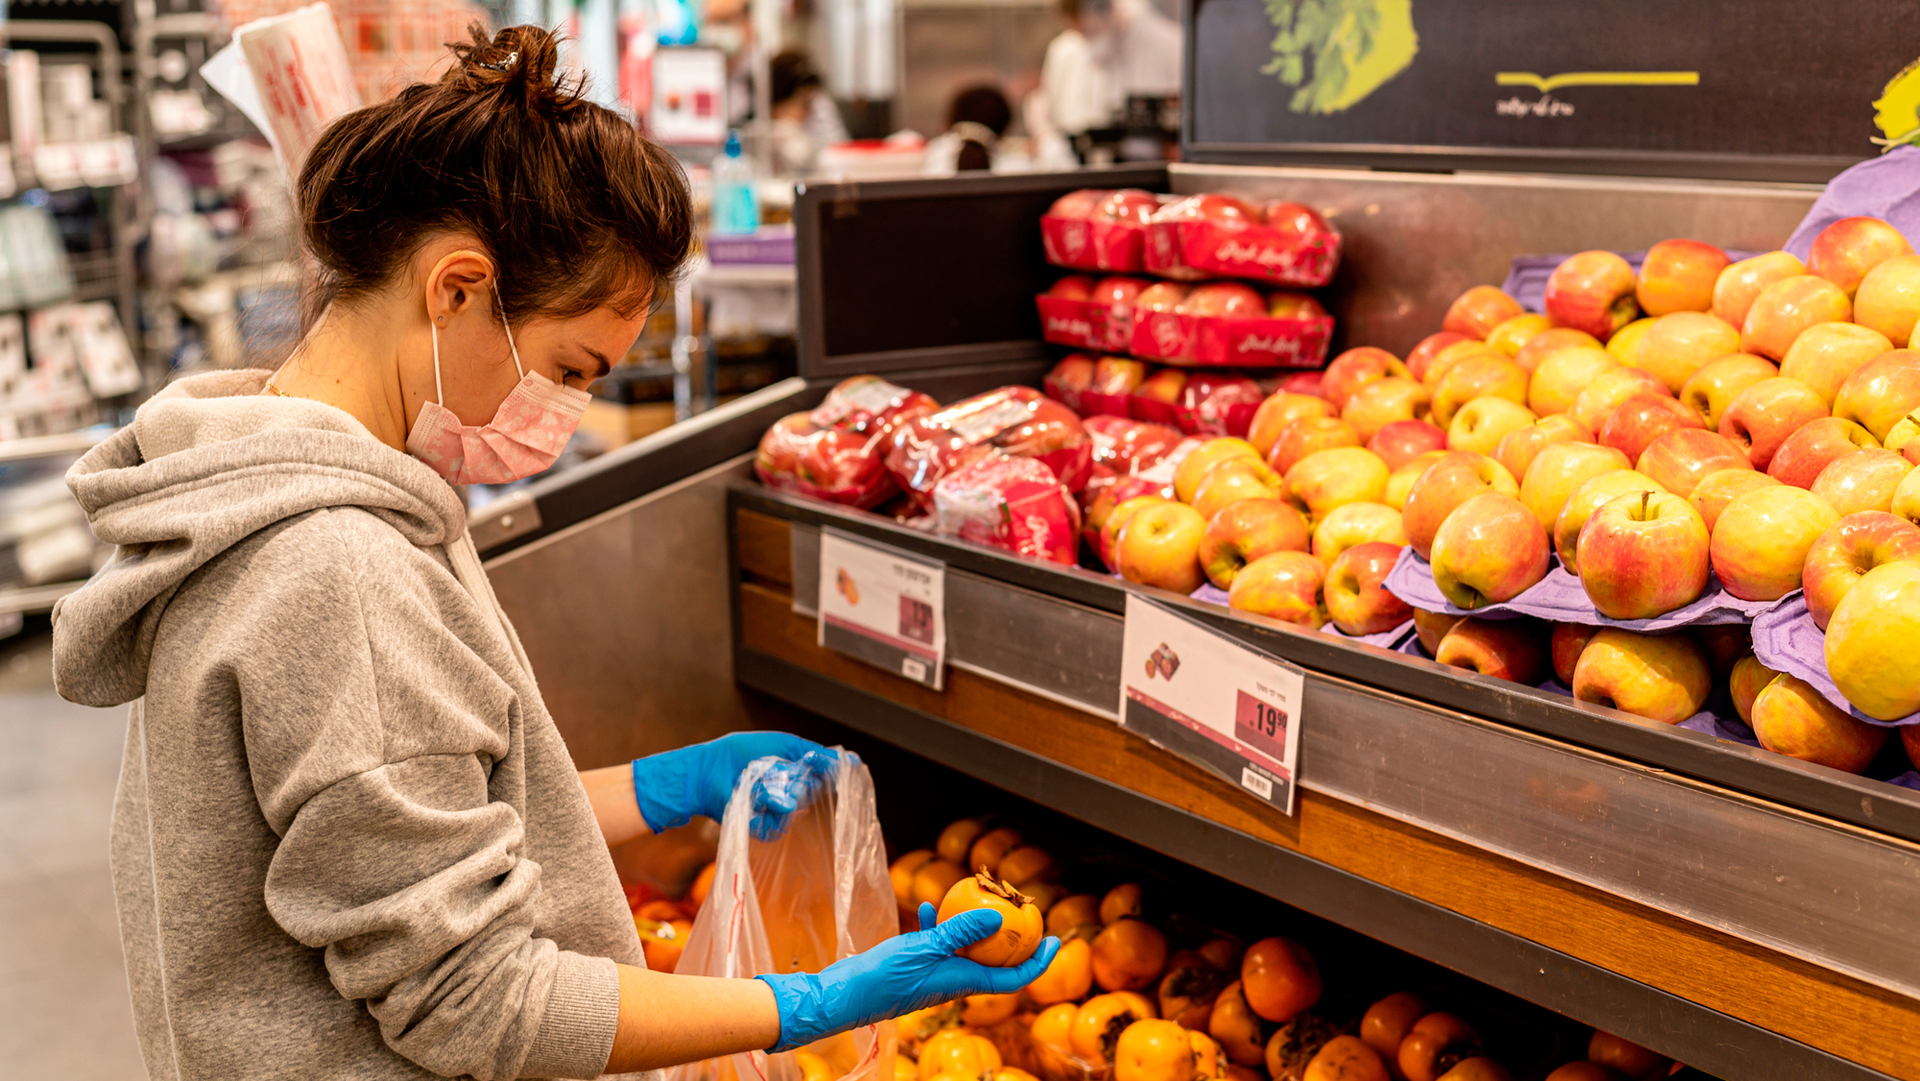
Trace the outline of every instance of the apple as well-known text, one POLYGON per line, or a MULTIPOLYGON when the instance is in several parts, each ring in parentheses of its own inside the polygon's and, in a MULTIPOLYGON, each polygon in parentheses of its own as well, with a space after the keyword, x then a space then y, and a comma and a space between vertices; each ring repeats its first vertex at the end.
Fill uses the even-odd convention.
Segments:
POLYGON ((1454 414, 1472 400, 1487 396, 1500 397, 1523 406, 1527 399, 1529 377, 1517 364, 1489 351, 1486 355, 1465 358, 1447 370, 1434 387, 1431 408, 1432 421, 1437 425, 1450 430, 1454 414))
POLYGON ((1266 203, 1261 209, 1262 219, 1267 227, 1278 232, 1290 242, 1305 237, 1329 231, 1329 227, 1324 217, 1309 207, 1293 201, 1276 200, 1266 203))
POLYGON ((1305 518, 1286 501, 1273 498, 1248 498, 1229 504, 1208 520, 1196 556, 1208 580, 1221 589, 1228 589, 1240 569, 1253 560, 1279 551, 1306 551, 1311 541, 1311 534, 1305 518))
POLYGON ((1160 210, 1161 204, 1156 194, 1140 189, 1120 189, 1107 194, 1094 209, 1092 217, 1098 220, 1121 221, 1144 223, 1160 210))
POLYGON ((1835 397, 1847 377, 1865 363, 1893 349, 1892 343, 1876 331, 1848 322, 1829 322, 1810 327, 1797 338, 1781 360, 1779 375, 1802 381, 1819 393, 1831 408, 1835 397))
POLYGON ((1581 330, 1604 342, 1638 315, 1635 274, 1626 260, 1611 251, 1594 250, 1576 254, 1563 261, 1550 275, 1544 293, 1544 310, 1555 325, 1581 330))
POLYGON ((1115 548, 1120 530, 1135 513, 1158 502, 1172 502, 1164 496, 1151 494, 1134 497, 1117 503, 1102 528, 1097 550, 1104 564, 1117 572, 1118 568, 1118 559, 1115 548))
POLYGON ((1750 461, 1738 446, 1716 433, 1696 428, 1679 428, 1658 437, 1644 449, 1635 461, 1635 468, 1671 493, 1687 499, 1706 476, 1724 470, 1753 471, 1750 461))
POLYGON ((1265 456, 1247 441, 1230 437, 1218 437, 1202 442, 1183 458, 1175 469, 1173 479, 1175 497, 1182 502, 1191 503, 1205 474, 1219 463, 1229 458, 1240 457, 1263 461, 1265 456))
POLYGON ((1412 378, 1423 381, 1426 370, 1435 356, 1448 347, 1459 342, 1469 340, 1466 336, 1446 331, 1441 331, 1426 337, 1409 352, 1405 363, 1409 374, 1412 378))
POLYGON ((1640 307, 1653 317, 1679 312, 1705 312, 1711 307, 1715 283, 1731 261, 1724 251, 1710 244, 1689 239, 1671 239, 1656 243, 1647 252, 1638 275, 1636 294, 1640 307))
POLYGON ((1570 409, 1580 392, 1599 376, 1621 366, 1617 358, 1603 347, 1565 347, 1543 358, 1530 376, 1526 403, 1535 413, 1544 416, 1563 413, 1570 409))
POLYGON ((1519 487, 1508 472, 1489 457, 1475 453, 1454 451, 1446 453, 1421 472, 1409 489, 1403 511, 1403 527, 1409 543, 1423 559, 1429 559, 1434 535, 1454 509, 1476 496, 1493 492, 1516 498, 1519 487))
POLYGON ((1187 196, 1164 206, 1152 215, 1152 220, 1161 222, 1176 221, 1210 221, 1229 224, 1238 228, 1260 223, 1260 212, 1245 201, 1235 196, 1217 193, 1205 193, 1187 196))
POLYGON ((1807 262, 1809 272, 1826 278, 1852 297, 1867 274, 1888 259, 1913 254, 1913 247, 1899 231, 1884 221, 1872 217, 1857 216, 1840 219, 1823 229, 1812 242, 1807 262))
POLYGON ((1468 617, 1461 620, 1448 629, 1431 651, 1437 662, 1483 675, 1532 686, 1541 682, 1550 670, 1544 631, 1534 620, 1493 620, 1468 617))
POLYGON ((1563 685, 1571 687, 1579 656, 1600 628, 1596 626, 1574 623, 1555 624, 1549 642, 1549 653, 1555 678, 1563 685))
POLYGON ((1178 427, 1181 411, 1179 406, 1190 374, 1183 369, 1169 367, 1154 371, 1129 396, 1129 411, 1134 419, 1178 427))
POLYGON ((1471 339, 1464 339, 1439 351, 1426 367, 1421 378, 1421 383, 1430 390, 1436 390, 1441 380, 1452 367, 1464 360, 1473 359, 1506 361, 1505 356, 1481 342, 1471 339))
POLYGON ((1637 357, 1642 342, 1656 320, 1650 317, 1643 317, 1628 324, 1610 338, 1605 344, 1604 348, 1615 356, 1618 361, 1625 365, 1631 365, 1637 357))
POLYGON ((1666 315, 1654 321, 1644 336, 1630 365, 1650 372, 1665 383, 1669 392, 1677 395, 1692 375, 1707 363, 1741 350, 1741 331, 1729 324, 1703 311, 1682 311, 1666 315))
POLYGON ((1390 543, 1397 548, 1406 545, 1400 512, 1384 503, 1357 502, 1340 505, 1329 511, 1313 530, 1310 551, 1329 566, 1343 551, 1361 544, 1376 542, 1390 543))
POLYGON ((1314 298, 1308 294, 1287 290, 1280 290, 1272 293, 1267 306, 1267 314, 1270 318, 1283 319, 1314 319, 1325 318, 1327 314, 1323 306, 1314 298))
POLYGON ((1257 408, 1250 426, 1247 438, 1252 447, 1263 457, 1270 451, 1274 442, 1286 427, 1298 420, 1309 417, 1331 417, 1338 414, 1338 410, 1325 398, 1282 390, 1267 397, 1257 408))
POLYGON ((1801 333, 1818 324, 1848 320, 1852 314, 1852 306, 1845 293, 1830 281, 1813 275, 1801 275, 1780 280, 1768 286, 1755 298, 1741 331, 1741 351, 1775 360, 1782 359, 1801 333))
POLYGON ((1100 538, 1108 521, 1121 504, 1143 495, 1155 495, 1171 499, 1171 488, 1139 476, 1116 476, 1108 483, 1100 484, 1090 483, 1083 496, 1088 494, 1082 514, 1082 534, 1104 560, 1107 554, 1100 544, 1100 538))
POLYGON ((1145 362, 1119 356, 1103 356, 1097 360, 1089 388, 1083 394, 1083 404, 1089 407, 1089 412, 1131 416, 1131 396, 1149 377, 1152 368, 1145 362))
POLYGON ((1826 629, 1824 655, 1829 674, 1840 692, 1860 712, 1877 720, 1896 720, 1920 711, 1920 652, 1912 647, 1920 638, 1920 563, 1902 561, 1884 564, 1866 572, 1837 604, 1826 629))
POLYGON ((1618 620, 1649 619, 1692 603, 1703 594, 1709 577, 1709 531, 1697 511, 1685 500, 1673 494, 1647 491, 1617 497, 1598 508, 1583 526, 1578 541, 1582 586, 1595 608, 1603 615, 1618 620))
POLYGON ((1563 567, 1571 574, 1579 576, 1578 545, 1581 532, 1587 521, 1599 507, 1619 496, 1646 491, 1661 491, 1658 485, 1642 474, 1628 469, 1618 469, 1595 475, 1580 483, 1567 498, 1552 528, 1554 546, 1563 567))
POLYGON ((1354 636, 1383 633, 1401 625, 1411 617, 1412 608, 1384 587, 1384 580, 1398 560, 1402 546, 1384 541, 1370 541, 1350 547, 1340 553, 1329 565, 1323 589, 1326 608, 1331 621, 1344 633, 1354 636))
POLYGON ((1414 609, 1413 616, 1416 632, 1422 647, 1430 657, 1436 654, 1440 643, 1449 631, 1468 617, 1414 609))
POLYGON ((1920 526, 1885 511, 1870 510, 1845 515, 1820 535, 1807 553, 1802 579, 1806 607, 1814 623, 1824 631, 1838 603, 1851 590, 1863 574, 1885 563, 1920 560, 1920 526))
POLYGON ((1863 772, 1884 746, 1889 735, 1888 729, 1863 722, 1832 705, 1821 692, 1796 677, 1781 673, 1760 690, 1750 706, 1750 724, 1762 746, 1768 750, 1856 774, 1863 772))
POLYGON ((1404 512, 1412 487, 1431 465, 1445 457, 1449 452, 1442 450, 1434 450, 1419 454, 1394 470, 1390 477, 1383 496, 1383 502, 1404 512))
POLYGON ((1704 422, 1696 412, 1671 397, 1642 392, 1629 397, 1614 409, 1598 433, 1597 438, 1600 444, 1618 449, 1636 464, 1644 449, 1658 438, 1674 430, 1698 428, 1704 430, 1704 422))
POLYGON ((1760 691, 1778 674, 1762 665, 1753 654, 1749 653, 1736 660, 1729 678, 1729 693, 1738 716, 1745 723, 1751 725, 1751 706, 1760 691))
POLYGON ((1391 424, 1406 421, 1424 422, 1429 410, 1431 395, 1423 385, 1410 378, 1389 376, 1366 384, 1348 398, 1340 415, 1367 439, 1391 424))
POLYGON ((1710 555, 1713 568, 1727 592, 1743 600, 1772 601, 1801 586, 1806 556, 1819 535, 1839 520, 1829 505, 1804 489, 1783 485, 1758 487, 1734 497, 1721 512, 1713 528, 1710 555))
POLYGON ((1679 399, 1701 414, 1709 428, 1716 430, 1727 406, 1738 393, 1754 383, 1780 374, 1775 365, 1765 359, 1741 353, 1734 353, 1709 362, 1694 373, 1681 388, 1679 399))
POLYGON ((1916 322, 1920 320, 1920 255, 1907 254, 1890 258, 1876 265, 1860 282, 1854 297, 1853 321, 1876 331, 1896 343, 1907 343, 1913 334, 1916 322))
POLYGON ((1865 363, 1847 377, 1835 395, 1832 414, 1859 423, 1874 435, 1876 440, 1885 440, 1895 424, 1920 409, 1920 350, 1900 349, 1888 352, 1865 363))
POLYGON ((1197 557, 1198 550, 1208 522, 1191 507, 1176 502, 1156 501, 1140 508, 1124 521, 1117 533, 1114 547, 1118 572, 1127 580, 1189 595, 1204 581, 1197 557))
POLYGON ((1283 551, 1270 554, 1247 563, 1234 578, 1229 593, 1229 606, 1234 609, 1264 616, 1316 630, 1327 622, 1328 616, 1323 593, 1326 569, 1321 562, 1305 552, 1283 551))
POLYGON ((1146 280, 1125 276, 1109 276, 1094 282, 1089 299, 1107 309, 1109 317, 1116 326, 1128 327, 1131 323, 1131 313, 1140 292, 1149 287, 1152 283, 1146 280))
POLYGON ((1690 503, 1701 515, 1709 530, 1713 529, 1726 506, 1736 497, 1752 489, 1781 484, 1778 480, 1752 469, 1743 459, 1740 467, 1720 469, 1701 478, 1688 497, 1690 503))
POLYGON ((1731 325, 1742 328, 1756 297, 1768 286, 1777 281, 1806 273, 1806 269, 1798 258, 1784 251, 1774 251, 1733 263, 1723 270, 1716 281, 1710 313, 1731 325))
POLYGON ((1617 406, 1636 393, 1667 394, 1665 383, 1642 369, 1621 367, 1603 372, 1593 378, 1576 393, 1572 404, 1567 411, 1584 427, 1597 433, 1617 406))
POLYGON ((1916 452, 1920 452, 1920 442, 1916 442, 1916 436, 1920 436, 1920 410, 1902 418, 1891 428, 1883 442, 1885 448, 1901 454, 1916 464, 1920 464, 1920 457, 1916 457, 1916 452))
POLYGON ((1231 457, 1218 463, 1205 474, 1195 492, 1191 505, 1204 519, 1209 520, 1222 509, 1239 500, 1257 498, 1279 498, 1282 490, 1280 475, 1260 460, 1241 457, 1231 457))
POLYGON ((1551 328, 1551 321, 1544 315, 1533 313, 1523 313, 1509 318, 1493 328, 1484 339, 1489 347, 1510 357, 1516 357, 1529 340, 1551 328))
POLYGON ((1200 317, 1239 318, 1259 318, 1267 313, 1267 299, 1250 286, 1237 282, 1216 282, 1197 286, 1174 308, 1179 313, 1200 317))
POLYGON ((1471 287, 1452 302, 1444 318, 1442 329, 1478 340, 1485 340, 1497 326, 1509 319, 1526 314, 1519 302, 1497 287, 1488 285, 1471 287))
POLYGON ((1820 396, 1805 384, 1793 379, 1774 377, 1753 384, 1734 397, 1721 418, 1718 431, 1742 449, 1756 469, 1766 470, 1779 447, 1793 433, 1805 425, 1828 415, 1828 411, 1820 396))
POLYGON ((1538 419, 1532 411, 1505 398, 1484 395, 1470 401, 1455 413, 1448 432, 1447 444, 1450 449, 1471 451, 1491 456, 1508 433, 1531 425, 1538 419))
POLYGON ((1542 449, 1529 464, 1520 486, 1519 499, 1534 513, 1545 529, 1553 529, 1568 499, 1585 482, 1604 473, 1631 469, 1631 464, 1620 450, 1589 443, 1565 442, 1552 444, 1542 449))
POLYGON ((1111 192, 1095 189, 1080 189, 1061 196, 1052 204, 1047 212, 1048 216, 1070 220, 1085 220, 1090 218, 1099 205, 1111 192))
POLYGON ((1084 413, 1082 396, 1091 385, 1096 367, 1094 358, 1078 353, 1066 356, 1050 370, 1043 379, 1043 390, 1048 396, 1065 405, 1076 413, 1084 413))
POLYGON ((1320 416, 1304 418, 1295 422, 1282 431, 1269 450, 1267 462, 1274 470, 1283 473, 1304 457, 1316 451, 1336 447, 1359 447, 1364 442, 1356 429, 1345 421, 1337 418, 1320 416))
POLYGON ((1093 279, 1086 275, 1071 274, 1058 279, 1047 291, 1047 296, 1076 301, 1087 301, 1092 299, 1094 284, 1093 279))
POLYGON ((1409 373, 1399 358, 1383 349, 1364 346, 1346 350, 1328 364, 1322 375, 1322 395, 1338 408, 1344 409, 1350 397, 1365 384, 1391 376, 1405 377, 1409 373))
POLYGON ((1273 389, 1316 397, 1323 397, 1322 371, 1300 371, 1282 377, 1273 389))
POLYGON ((1805 424, 1786 439, 1775 452, 1766 472, 1784 483, 1803 488, 1811 488, 1815 480, 1831 462, 1865 448, 1878 448, 1871 434, 1854 422, 1835 417, 1824 417, 1805 424))
POLYGON ((1135 312, 1168 313, 1176 311, 1179 305, 1192 290, 1192 286, 1172 281, 1159 281, 1142 290, 1134 299, 1135 312))
POLYGON ((1456 608, 1476 609, 1510 600, 1543 579, 1549 568, 1547 534, 1529 508, 1511 496, 1490 492, 1468 499, 1445 518, 1430 544, 1432 570, 1436 586, 1456 608))
POLYGON ((1716 679, 1729 678, 1736 660, 1752 651, 1752 638, 1749 625, 1744 623, 1695 625, 1689 629, 1709 659, 1711 671, 1716 679))
POLYGON ((1502 438, 1490 455, 1513 475, 1522 479, 1522 488, 1527 471, 1535 457, 1547 446, 1559 443, 1594 443, 1593 435, 1565 413, 1545 417, 1511 432, 1502 438))
POLYGON ((1426 420, 1405 419, 1391 422, 1379 428, 1366 443, 1367 448, 1382 458, 1389 468, 1396 471, 1408 462, 1425 453, 1445 450, 1448 434, 1426 420))
POLYGON ((1582 331, 1563 327, 1550 327, 1529 339, 1512 358, 1528 373, 1535 372, 1547 356, 1566 348, 1605 348, 1597 338, 1582 331))
POLYGON ((1320 450, 1306 456, 1292 466, 1285 474, 1286 499, 1307 512, 1311 520, 1317 522, 1338 505, 1357 502, 1381 502, 1390 471, 1379 457, 1361 447, 1350 446, 1320 450))
POLYGON ((1885 449, 1869 447, 1845 455, 1830 462, 1812 484, 1810 491, 1828 503, 1842 517, 1864 511, 1891 511, 1894 497, 1899 486, 1915 466, 1903 457, 1885 449))
POLYGON ((1607 706, 1656 721, 1676 724, 1697 714, 1705 704, 1712 683, 1708 659, 1695 641, 1686 634, 1644 635, 1610 627, 1599 630, 1582 652, 1575 670, 1572 688, 1575 699, 1607 706))

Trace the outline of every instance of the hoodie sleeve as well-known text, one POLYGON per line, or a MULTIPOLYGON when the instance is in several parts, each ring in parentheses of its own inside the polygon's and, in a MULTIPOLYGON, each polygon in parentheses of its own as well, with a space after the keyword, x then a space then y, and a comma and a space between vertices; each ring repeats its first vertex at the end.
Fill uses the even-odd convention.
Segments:
POLYGON ((471 612, 430 590, 420 569, 394 574, 385 559, 349 549, 352 530, 300 528, 308 544, 334 549, 270 563, 285 570, 268 596, 233 613, 248 651, 233 664, 241 698, 246 751, 259 804, 280 840, 264 883, 267 908, 289 936, 322 952, 331 983, 345 999, 363 1000, 392 1050, 436 1074, 493 1079, 598 1076, 610 1053, 618 1016, 618 977, 615 962, 561 950, 535 933, 542 868, 524 855, 522 750, 512 718, 520 706, 513 691, 462 637, 484 632, 471 612))

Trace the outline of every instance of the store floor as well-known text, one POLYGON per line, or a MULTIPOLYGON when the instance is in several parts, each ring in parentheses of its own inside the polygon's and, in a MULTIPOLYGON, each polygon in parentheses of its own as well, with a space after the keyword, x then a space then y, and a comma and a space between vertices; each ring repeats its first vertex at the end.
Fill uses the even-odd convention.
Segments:
POLYGON ((54 694, 50 670, 50 643, 44 618, 30 621, 23 636, 0 643, 0 823, 0 1076, 28 1081, 138 1081, 145 1079, 128 1001, 107 857, 108 829, 125 728, 124 709, 95 710, 67 703, 54 694))

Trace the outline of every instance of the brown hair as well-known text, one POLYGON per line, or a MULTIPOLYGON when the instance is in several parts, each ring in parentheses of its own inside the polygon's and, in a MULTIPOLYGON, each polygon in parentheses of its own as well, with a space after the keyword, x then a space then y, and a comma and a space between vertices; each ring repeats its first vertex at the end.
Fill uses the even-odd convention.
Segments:
POLYGON ((388 101, 348 114, 328 126, 303 163, 297 185, 303 244, 313 272, 306 313, 309 324, 327 305, 384 288, 434 232, 472 232, 497 262, 499 304, 511 318, 574 316, 606 304, 631 317, 679 273, 691 249, 691 200, 677 162, 615 114, 582 98, 582 81, 555 78, 559 48, 553 34, 534 26, 509 27, 488 39, 476 24, 470 42, 449 45, 458 60, 437 82, 410 85, 388 101))

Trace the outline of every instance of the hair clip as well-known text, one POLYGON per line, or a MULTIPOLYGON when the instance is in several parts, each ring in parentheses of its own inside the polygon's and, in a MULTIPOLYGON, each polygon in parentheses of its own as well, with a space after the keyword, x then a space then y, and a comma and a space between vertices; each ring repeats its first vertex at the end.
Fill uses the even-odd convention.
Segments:
POLYGON ((509 53, 503 60, 496 62, 479 61, 479 66, 503 73, 509 73, 519 58, 519 52, 516 50, 509 53))

